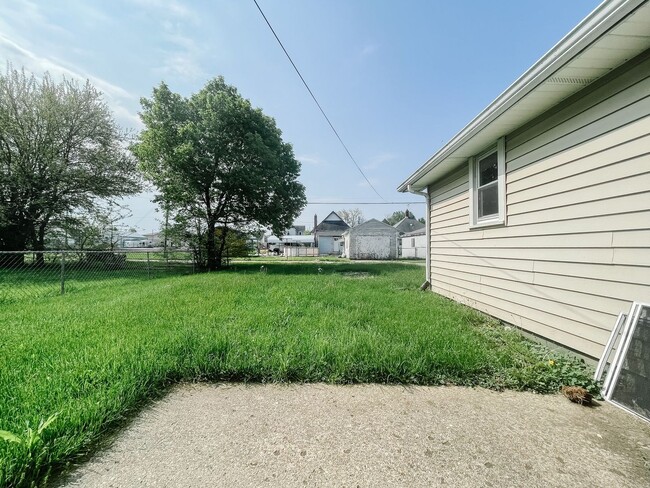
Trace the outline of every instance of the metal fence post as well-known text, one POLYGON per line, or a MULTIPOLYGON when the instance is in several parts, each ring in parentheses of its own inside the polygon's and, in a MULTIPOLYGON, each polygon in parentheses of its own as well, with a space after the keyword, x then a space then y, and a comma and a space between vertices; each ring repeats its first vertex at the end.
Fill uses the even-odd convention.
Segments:
POLYGON ((65 253, 61 252, 61 259, 60 280, 60 293, 62 296, 65 292, 65 253))
POLYGON ((147 250, 147 275, 149 279, 150 277, 150 254, 147 250))

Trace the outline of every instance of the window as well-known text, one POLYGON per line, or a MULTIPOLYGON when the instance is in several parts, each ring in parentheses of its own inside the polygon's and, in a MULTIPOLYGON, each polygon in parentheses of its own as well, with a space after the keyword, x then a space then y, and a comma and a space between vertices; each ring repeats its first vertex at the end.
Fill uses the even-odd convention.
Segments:
POLYGON ((411 238, 411 247, 415 247, 415 238, 411 238))
POLYGON ((505 142, 502 137, 492 148, 470 159, 470 227, 481 227, 505 224, 505 142))

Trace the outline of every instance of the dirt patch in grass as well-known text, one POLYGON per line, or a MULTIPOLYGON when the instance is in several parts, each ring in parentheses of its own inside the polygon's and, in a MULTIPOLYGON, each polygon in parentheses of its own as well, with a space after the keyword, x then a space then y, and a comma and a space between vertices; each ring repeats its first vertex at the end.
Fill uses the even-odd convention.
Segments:
POLYGON ((339 274, 342 276, 348 279, 366 279, 371 278, 374 276, 368 272, 364 272, 362 271, 358 272, 352 271, 348 271, 350 272, 343 272, 339 274))

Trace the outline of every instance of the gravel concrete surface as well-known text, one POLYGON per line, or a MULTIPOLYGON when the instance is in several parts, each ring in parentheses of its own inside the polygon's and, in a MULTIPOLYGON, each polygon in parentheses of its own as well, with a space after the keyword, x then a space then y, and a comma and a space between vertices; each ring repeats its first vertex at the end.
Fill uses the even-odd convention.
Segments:
POLYGON ((452 387, 351 386, 313 385, 182 385, 144 412, 117 436, 111 447, 71 473, 59 487, 256 487, 271 486, 376 487, 383 486, 418 487, 448 486, 461 487, 555 487, 580 486, 631 488, 650 486, 650 424, 605 403, 591 409, 573 404, 561 396, 452 387))

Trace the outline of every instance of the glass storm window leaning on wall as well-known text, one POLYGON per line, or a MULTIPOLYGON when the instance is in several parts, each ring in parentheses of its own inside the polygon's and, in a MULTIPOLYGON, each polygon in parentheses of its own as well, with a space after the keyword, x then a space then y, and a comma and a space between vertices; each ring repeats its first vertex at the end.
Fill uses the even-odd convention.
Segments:
POLYGON ((505 140, 501 137, 496 145, 469 160, 470 182, 470 227, 481 227, 505 224, 505 140))

